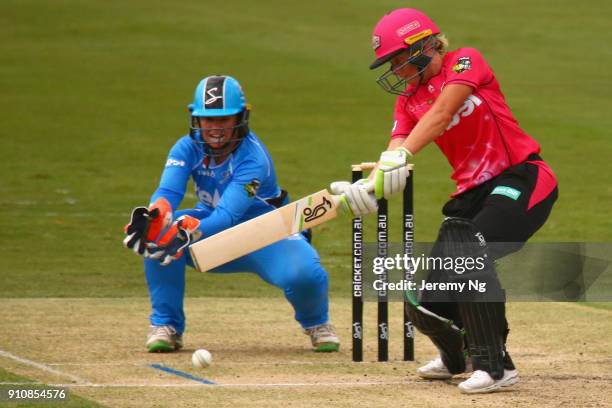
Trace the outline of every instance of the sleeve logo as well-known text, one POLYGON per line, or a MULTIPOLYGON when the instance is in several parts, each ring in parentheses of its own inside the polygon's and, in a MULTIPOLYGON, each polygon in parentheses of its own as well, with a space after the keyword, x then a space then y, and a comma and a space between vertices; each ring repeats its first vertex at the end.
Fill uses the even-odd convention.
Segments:
POLYGON ((249 198, 252 198, 256 196, 261 184, 259 180, 254 178, 251 182, 245 185, 245 189, 249 198))
POLYGON ((186 165, 185 161, 172 158, 168 158, 166 163, 165 167, 183 167, 186 165))
POLYGON ((452 70, 456 73, 462 73, 462 72, 471 70, 472 66, 470 57, 462 57, 458 58, 457 62, 452 68, 452 70))

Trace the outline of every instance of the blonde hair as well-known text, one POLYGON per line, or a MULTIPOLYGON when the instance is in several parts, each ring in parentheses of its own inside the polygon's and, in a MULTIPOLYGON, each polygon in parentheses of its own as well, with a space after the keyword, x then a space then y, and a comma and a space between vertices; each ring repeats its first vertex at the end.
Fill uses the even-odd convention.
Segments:
POLYGON ((448 39, 444 33, 440 33, 435 36, 437 43, 435 47, 436 51, 440 53, 443 56, 447 51, 449 46, 449 42, 448 39))

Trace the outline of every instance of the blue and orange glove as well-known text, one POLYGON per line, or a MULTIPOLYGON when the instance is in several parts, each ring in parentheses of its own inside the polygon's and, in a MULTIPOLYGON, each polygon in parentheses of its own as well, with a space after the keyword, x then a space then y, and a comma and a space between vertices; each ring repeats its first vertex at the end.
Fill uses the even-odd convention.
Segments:
POLYGON ((172 222, 172 209, 170 204, 165 198, 160 198, 148 207, 136 207, 132 212, 130 222, 123 228, 126 236, 123 242, 126 247, 133 250, 136 254, 144 255, 146 250, 146 243, 155 241, 163 230, 167 228, 172 222))
POLYGON ((169 264, 174 260, 179 259, 183 254, 185 248, 196 241, 201 237, 201 231, 198 229, 201 221, 189 215, 185 215, 178 218, 156 243, 151 242, 147 244, 147 250, 145 254, 146 258, 156 259, 160 261, 161 265, 165 266, 169 264))

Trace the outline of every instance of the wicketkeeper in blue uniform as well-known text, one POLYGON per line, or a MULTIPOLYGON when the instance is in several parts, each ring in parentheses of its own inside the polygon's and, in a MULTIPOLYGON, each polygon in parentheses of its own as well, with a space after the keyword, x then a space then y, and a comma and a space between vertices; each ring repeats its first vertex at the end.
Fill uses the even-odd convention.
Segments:
MULTIPOLYGON (((171 149, 157 190, 152 195, 149 206, 135 208, 125 231, 124 245, 144 257, 144 267, 152 308, 150 318, 151 330, 146 345, 149 352, 169 352, 182 348, 182 335, 185 329, 185 316, 183 307, 186 265, 194 267, 187 247, 192 243, 270 211, 288 202, 287 193, 279 188, 272 159, 262 142, 249 128, 250 107, 238 82, 230 76, 209 76, 200 82, 195 91, 194 103, 189 106, 191 117, 191 132, 177 141, 171 149), (198 201, 195 208, 178 210, 191 176, 198 201)), ((328 316, 328 277, 320 262, 319 256, 302 233, 290 237, 221 266, 210 272, 225 273, 245 271, 255 273, 268 283, 280 288, 295 311, 295 318, 310 337, 315 351, 337 351, 340 343, 328 316)), ((227 246, 236 244, 228 241, 227 246)))

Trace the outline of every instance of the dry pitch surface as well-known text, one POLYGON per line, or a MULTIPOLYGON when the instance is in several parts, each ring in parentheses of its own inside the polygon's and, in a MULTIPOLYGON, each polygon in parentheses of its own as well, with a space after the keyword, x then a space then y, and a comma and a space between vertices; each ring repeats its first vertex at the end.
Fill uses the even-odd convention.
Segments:
POLYGON ((493 406, 497 407, 552 406, 593 407, 612 406, 612 312, 569 303, 515 303, 508 305, 511 326, 510 349, 520 372, 520 384, 511 390, 489 395, 462 396, 455 387, 461 378, 448 382, 420 380, 414 373, 416 367, 434 357, 434 349, 423 336, 416 337, 416 362, 401 362, 401 304, 391 304, 391 363, 375 363, 375 304, 366 304, 366 363, 350 362, 350 300, 333 301, 330 311, 344 343, 340 354, 319 354, 310 352, 308 339, 300 332, 287 303, 283 299, 193 298, 185 300, 189 327, 185 337, 185 350, 178 353, 153 355, 145 352, 144 343, 147 331, 148 299, 121 299, 1 299, 4 335, 0 336, 0 366, 7 370, 45 383, 69 385, 74 393, 112 407, 170 406, 177 407, 215 406, 351 406, 363 405, 427 407, 493 406), (190 362, 192 350, 203 347, 211 351, 215 360, 213 366, 203 370, 194 369, 190 362), (158 364, 216 383, 209 385, 152 368, 151 364, 158 364))

